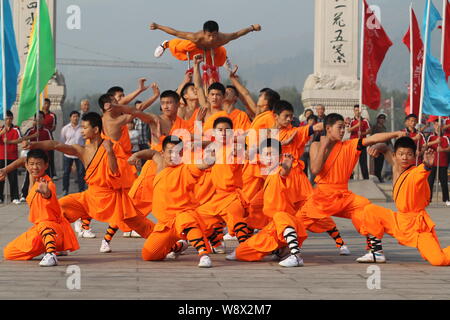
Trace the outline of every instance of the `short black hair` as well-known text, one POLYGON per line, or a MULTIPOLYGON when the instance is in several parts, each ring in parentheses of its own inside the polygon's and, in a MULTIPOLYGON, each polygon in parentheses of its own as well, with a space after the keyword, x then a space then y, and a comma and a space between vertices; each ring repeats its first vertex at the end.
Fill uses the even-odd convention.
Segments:
POLYGON ((80 116, 80 113, 78 111, 74 110, 70 113, 69 117, 70 117, 75 114, 79 116, 80 116))
POLYGON ((46 163, 50 162, 49 161, 47 153, 44 150, 40 149, 32 149, 28 151, 27 156, 27 163, 31 158, 36 159, 41 159, 46 163))
POLYGON ((13 118, 14 117, 13 113, 9 110, 7 110, 6 113, 6 117, 10 117, 13 118))
POLYGON ((234 91, 235 95, 239 97, 239 93, 236 87, 232 85, 227 85, 226 88, 232 89, 234 91))
POLYGON ((228 117, 220 117, 216 119, 215 119, 213 124, 213 128, 216 128, 217 125, 221 123, 228 123, 230 125, 230 129, 233 129, 233 124, 232 120, 228 117))
POLYGON ((282 146, 280 141, 276 139, 272 138, 267 138, 262 141, 259 146, 259 153, 261 153, 262 149, 266 147, 277 148, 279 152, 279 156, 281 157, 282 153, 282 146))
POLYGON ((45 98, 44 101, 45 102, 47 102, 51 104, 51 100, 49 98, 45 98))
POLYGON ((411 118, 416 118, 414 119, 418 120, 418 116, 417 115, 412 113, 413 114, 410 114, 405 117, 405 121, 411 118))
POLYGON ((99 128, 99 132, 102 132, 102 118, 98 113, 94 112, 88 112, 82 115, 82 121, 90 122, 89 123, 92 128, 98 127, 99 128))
POLYGON ((170 135, 165 137, 162 143, 162 148, 163 152, 165 150, 167 145, 170 144, 179 145, 177 144, 183 143, 181 139, 179 137, 172 135, 170 135))
POLYGON ((262 94, 264 94, 265 99, 269 101, 268 102, 269 110, 272 111, 276 102, 279 100, 280 100, 280 96, 278 92, 269 88, 264 88, 260 90, 261 95, 262 94))
POLYGON ((140 103, 142 103, 142 101, 140 100, 136 100, 135 102, 135 106, 136 105, 140 103))
POLYGON ((280 100, 275 103, 273 112, 278 115, 279 115, 284 111, 289 111, 294 112, 294 108, 293 107, 288 101, 282 100, 280 100))
POLYGON ((225 95, 225 90, 226 90, 224 85, 222 83, 218 82, 216 82, 212 83, 208 88, 208 91, 206 92, 210 93, 211 90, 218 90, 222 92, 222 95, 225 95))
POLYGON ((309 116, 308 116, 306 120, 307 120, 307 122, 310 120, 315 120, 313 121, 318 122, 318 116, 313 114, 309 116))
POLYGON ((308 108, 309 109, 305 109, 303 113, 304 114, 309 111, 310 113, 311 111, 314 115, 314 111, 312 109, 308 108))
POLYGON ((180 99, 178 93, 172 90, 167 90, 163 92, 162 92, 160 96, 160 99, 165 98, 170 98, 170 97, 174 99, 176 103, 178 103, 180 99))
POLYGON ((219 30, 219 26, 217 22, 210 20, 208 21, 206 21, 203 26, 203 31, 208 32, 218 32, 219 30))
POLYGON ((111 99, 115 96, 113 94, 108 92, 108 93, 101 95, 98 101, 99 107, 100 107, 103 112, 104 110, 104 105, 105 103, 109 103, 113 100, 111 99))
POLYGON ((413 139, 405 136, 406 137, 401 137, 396 140, 394 146, 394 152, 395 152, 400 148, 407 148, 413 150, 414 154, 416 152, 417 148, 417 147, 413 139))
POLYGON ((359 104, 355 104, 353 107, 354 109, 358 108, 359 110, 360 106, 359 104))
POLYGON ((344 120, 343 116, 337 113, 331 113, 327 115, 324 120, 324 126, 326 127, 327 125, 332 126, 338 121, 344 121, 344 120))
POLYGON ((188 88, 192 86, 195 87, 194 83, 193 82, 189 82, 185 84, 182 89, 180 93, 181 93, 181 98, 186 105, 187 103, 187 102, 185 98, 184 97, 185 94, 188 88))
POLYGON ((122 87, 118 86, 114 86, 109 89, 108 89, 107 93, 113 95, 113 96, 118 92, 124 92, 124 89, 122 87))

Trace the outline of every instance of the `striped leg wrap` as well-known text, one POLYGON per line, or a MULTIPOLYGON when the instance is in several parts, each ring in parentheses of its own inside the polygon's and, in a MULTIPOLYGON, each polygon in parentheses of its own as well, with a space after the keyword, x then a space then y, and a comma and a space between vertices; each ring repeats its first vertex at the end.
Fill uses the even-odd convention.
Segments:
POLYGON ((222 224, 218 225, 216 225, 213 230, 214 230, 212 234, 208 237, 208 239, 212 247, 216 247, 220 245, 223 237, 224 225, 222 224))
POLYGON ((180 242, 178 241, 172 246, 171 251, 171 252, 175 252, 176 253, 180 252, 183 247, 183 244, 180 242))
POLYGON ((335 227, 333 229, 326 231, 330 236, 330 237, 334 239, 337 247, 339 248, 343 246, 345 244, 340 234, 339 230, 335 227))
POLYGON ((234 226, 234 230, 233 230, 237 238, 239 243, 241 243, 245 241, 249 238, 248 232, 248 228, 247 224, 243 222, 239 222, 234 226))
POLYGON ((186 236, 187 239, 192 246, 197 250, 199 255, 207 254, 207 251, 205 243, 202 232, 197 228, 191 227, 193 228, 188 228, 183 231, 186 236))
POLYGON ((294 228, 290 227, 288 227, 284 230, 283 235, 287 243, 291 253, 292 255, 300 253, 300 250, 298 242, 298 237, 296 232, 294 228))
POLYGON ((104 239, 105 241, 109 243, 112 239, 113 237, 116 233, 118 229, 119 228, 114 228, 110 226, 108 226, 108 227, 105 234, 104 239))
POLYGON ((54 229, 46 227, 40 234, 43 240, 45 247, 46 253, 55 253, 56 251, 56 233, 54 230, 54 229))
POLYGON ((381 239, 375 238, 377 237, 371 236, 369 234, 368 239, 370 243, 370 251, 373 253, 384 250, 383 249, 382 246, 381 239))
POLYGON ((92 219, 88 218, 89 219, 81 219, 82 226, 82 230, 89 230, 90 228, 90 224, 92 219))

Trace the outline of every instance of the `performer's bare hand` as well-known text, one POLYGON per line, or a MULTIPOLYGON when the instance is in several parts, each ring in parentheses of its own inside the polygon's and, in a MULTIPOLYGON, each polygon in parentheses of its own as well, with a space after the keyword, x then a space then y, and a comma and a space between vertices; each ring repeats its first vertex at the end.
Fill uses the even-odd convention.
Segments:
POLYGON ((151 87, 153 91, 153 93, 155 96, 159 96, 160 94, 160 90, 158 84, 155 82, 151 84, 151 87))
POLYGON ((3 168, 1 168, 0 171, 0 181, 4 181, 6 178, 7 174, 5 169, 3 168))
POLYGON ((194 60, 194 64, 197 65, 201 63, 202 61, 203 63, 204 58, 203 60, 203 56, 202 54, 198 54, 193 57, 194 60))
POLYGON ((48 186, 48 181, 43 178, 40 178, 37 190, 35 191, 43 195, 44 198, 49 198, 51 195, 51 193, 48 186))
POLYGON ((22 142, 22 149, 25 150, 31 150, 31 142, 27 140, 26 140, 22 142))
POLYGON ((153 30, 157 30, 159 26, 158 25, 158 24, 154 22, 150 24, 150 29, 153 30))
POLYGON ((435 154, 434 150, 431 148, 427 148, 429 149, 425 150, 423 157, 423 161, 424 165, 431 168, 434 164, 435 154))
POLYGON ((261 31, 262 28, 261 27, 259 24, 253 24, 252 26, 255 32, 256 31, 261 31))
POLYGON ((139 160, 140 159, 136 157, 134 153, 131 157, 130 156, 127 162, 131 165, 136 165, 134 166, 138 165, 139 160))
POLYGON ((145 78, 141 78, 139 79, 138 80, 138 87, 141 92, 146 91, 149 87, 150 86, 145 86, 145 82, 148 80, 145 78))

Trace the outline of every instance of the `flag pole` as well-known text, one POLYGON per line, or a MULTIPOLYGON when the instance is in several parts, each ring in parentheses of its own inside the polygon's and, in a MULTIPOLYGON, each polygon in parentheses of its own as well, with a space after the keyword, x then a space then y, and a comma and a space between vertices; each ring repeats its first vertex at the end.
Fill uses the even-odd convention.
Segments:
POLYGON ((36 124, 37 140, 35 141, 39 141, 39 127, 38 122, 39 122, 40 100, 40 46, 40 14, 41 0, 37 0, 37 12, 36 19, 37 17, 36 25, 37 29, 36 30, 36 42, 37 48, 36 46, 37 51, 36 60, 36 82, 37 80, 36 87, 36 113, 35 118, 36 124))
POLYGON ((414 58, 413 31, 412 10, 412 2, 410 5, 410 110, 409 114, 412 114, 414 109, 414 92, 413 79, 414 69, 413 71, 414 58))
MULTIPOLYGON (((360 51, 360 85, 359 106, 359 112, 360 116, 358 120, 359 125, 358 132, 358 138, 360 138, 361 134, 361 125, 362 127, 361 120, 362 107, 363 95, 363 74, 364 52, 364 33, 365 13, 365 9, 364 0, 361 0, 361 20, 360 51)), ((362 176, 362 172, 359 165, 357 166, 358 170, 358 174, 359 178, 362 176)))
MULTIPOLYGON (((5 31, 4 8, 4 0, 1 0, 1 7, 0 11, 1 19, 1 27, 0 25, 2 52, 1 60, 2 66, 2 99, 3 113, 4 127, 6 130, 6 106, 7 102, 6 95, 6 75, 5 52, 5 31)), ((8 166, 7 165, 7 146, 5 141, 4 144, 4 167, 8 166)), ((4 203, 7 204, 7 195, 6 180, 5 178, 4 187, 4 191, 3 195, 4 203)), ((4 137, 7 138, 7 132, 5 131, 4 137)))
POLYGON ((395 115, 394 110, 394 99, 391 95, 391 131, 393 132, 395 131, 394 127, 395 123, 394 119, 395 115))
POLYGON ((419 112, 419 120, 418 122, 420 126, 422 119, 423 102, 424 94, 424 87, 425 89, 424 83, 425 79, 426 61, 427 54, 428 48, 428 37, 430 10, 430 0, 427 0, 427 4, 426 23, 425 31, 424 44, 424 59, 422 67, 421 91, 420 103, 419 112))

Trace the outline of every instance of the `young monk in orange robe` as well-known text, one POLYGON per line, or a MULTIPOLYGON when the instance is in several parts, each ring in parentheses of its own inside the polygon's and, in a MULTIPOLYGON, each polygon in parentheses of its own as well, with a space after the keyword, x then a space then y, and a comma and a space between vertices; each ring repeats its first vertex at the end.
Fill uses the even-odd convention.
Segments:
MULTIPOLYGON (((55 185, 50 178, 45 173, 48 166, 48 156, 43 150, 32 150, 27 155, 27 157, 19 160, 24 164, 30 176, 30 190, 27 197, 27 201, 30 207, 29 220, 33 225, 30 229, 8 244, 4 249, 4 258, 8 260, 29 260, 44 253, 45 254, 39 265, 44 267, 55 266, 59 263, 56 256, 56 251, 74 251, 80 248, 75 235, 70 225, 61 213, 61 209, 58 202, 55 185)), ((2 179, 9 172, 7 168, 2 170, 2 179)))
POLYGON ((83 163, 86 169, 85 179, 89 189, 83 192, 69 195, 58 200, 64 215, 69 222, 73 222, 80 218, 91 218, 103 222, 107 222, 111 225, 115 225, 122 229, 129 229, 137 231, 144 239, 151 233, 154 224, 135 208, 125 189, 115 154, 113 142, 101 138, 102 120, 98 113, 91 112, 82 116, 82 130, 83 138, 90 141, 86 146, 74 145, 66 145, 56 141, 33 142, 28 148, 34 149, 38 148, 46 150, 57 150, 67 154, 77 156, 83 163))
POLYGON ((238 133, 242 134, 250 128, 251 123, 247 114, 244 112, 236 108, 235 106, 238 101, 239 97, 239 93, 237 90, 237 88, 229 84, 226 88, 224 101, 223 102, 223 108, 226 112, 228 117, 232 120, 233 124, 234 131, 241 131, 238 133))
MULTIPOLYGON (((234 140, 234 135, 230 132, 233 127, 231 119, 226 117, 220 117, 215 120, 214 125, 216 141, 208 146, 209 151, 214 149, 216 158, 216 162, 212 167, 205 175, 210 175, 203 182, 209 184, 203 185, 197 189, 196 195, 199 200, 199 206, 197 210, 205 222, 207 231, 213 230, 224 222, 226 223, 230 234, 235 234, 239 242, 245 241, 248 237, 249 232, 245 218, 245 207, 248 202, 245 197, 242 191, 242 173, 243 159, 240 159, 235 149, 234 140)), ((218 238, 211 240, 214 244, 221 240, 221 234, 217 234, 218 238)), ((243 158, 246 153, 242 153, 243 158)))
POLYGON ((181 163, 183 143, 177 136, 167 136, 163 142, 163 151, 162 156, 158 153, 153 156, 153 160, 157 163, 158 169, 154 179, 153 202, 153 214, 158 221, 153 232, 147 239, 142 250, 142 258, 148 261, 163 260, 172 251, 177 252, 181 251, 179 239, 186 239, 196 248, 200 257, 199 267, 211 267, 212 263, 208 254, 210 250, 203 231, 203 222, 195 210, 197 205, 193 193, 193 188, 202 174, 202 170, 211 166, 206 164, 196 165, 192 164, 186 165, 181 163))
POLYGON ((227 260, 256 261, 261 261, 266 256, 272 259, 276 259, 281 257, 281 250, 275 251, 287 246, 291 254, 287 258, 280 262, 280 265, 286 267, 294 267, 303 266, 303 260, 300 253, 300 249, 302 242, 306 239, 307 235, 301 220, 294 215, 296 211, 292 205, 293 201, 287 187, 286 179, 290 172, 294 159, 292 155, 288 154, 281 155, 281 145, 279 141, 274 139, 268 139, 261 144, 260 151, 260 158, 261 162, 269 171, 263 187, 264 213, 270 220, 268 224, 259 232, 251 237, 246 241, 240 244, 233 253, 227 256, 227 260))
MULTIPOLYGON (((438 266, 445 266, 450 265, 450 246, 442 250, 435 231, 435 225, 425 209, 428 205, 430 200, 430 188, 427 180, 432 168, 435 154, 432 149, 426 150, 423 156, 423 163, 415 167, 417 147, 413 139, 409 137, 401 137, 394 144, 394 154, 384 145, 377 145, 368 150, 370 155, 377 156, 380 152, 384 153, 387 160, 393 166, 393 196, 398 212, 371 204, 364 209, 364 221, 362 229, 370 238, 374 237, 381 238, 386 233, 396 238, 400 244, 417 248, 423 258, 433 265, 438 266)), ((368 258, 376 253, 376 248, 371 248, 371 252, 356 261, 361 262, 367 262, 368 258)))
MULTIPOLYGON (((170 48, 171 52, 177 59, 182 60, 192 59, 197 54, 203 54, 203 50, 214 50, 215 59, 214 65, 218 66, 222 66, 225 62, 227 56, 225 48, 223 46, 231 41, 243 36, 252 31, 261 31, 261 25, 253 25, 244 29, 231 33, 223 33, 219 32, 219 25, 214 21, 206 21, 202 31, 194 32, 189 32, 179 31, 172 28, 153 23, 149 26, 151 30, 160 30, 181 39, 174 39, 170 41, 164 41, 155 51, 155 57, 160 57, 166 48, 170 48)), ((212 60, 207 62, 209 65, 213 65, 212 60)), ((211 58, 208 54, 209 60, 211 58)))
MULTIPOLYGON (((326 134, 320 137, 320 142, 313 142, 310 150, 311 166, 311 170, 315 177, 316 186, 313 190, 312 195, 308 199, 298 214, 311 219, 319 219, 331 216, 334 216, 351 219, 357 230, 359 230, 362 222, 358 213, 362 212, 365 206, 369 205, 370 201, 363 197, 359 196, 348 190, 348 181, 353 170, 358 160, 362 147, 371 145, 404 135, 402 132, 384 133, 375 134, 367 138, 357 139, 351 139, 346 141, 342 141, 345 131, 345 124, 342 115, 331 113, 325 118, 324 123, 326 134)), ((380 254, 375 262, 385 262, 384 255, 380 254)))

